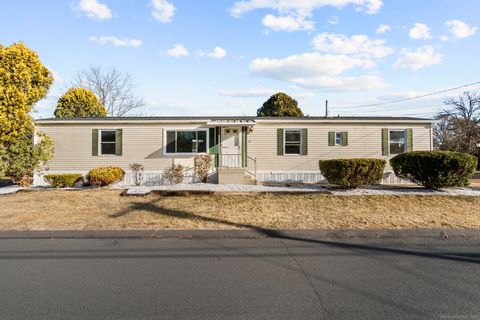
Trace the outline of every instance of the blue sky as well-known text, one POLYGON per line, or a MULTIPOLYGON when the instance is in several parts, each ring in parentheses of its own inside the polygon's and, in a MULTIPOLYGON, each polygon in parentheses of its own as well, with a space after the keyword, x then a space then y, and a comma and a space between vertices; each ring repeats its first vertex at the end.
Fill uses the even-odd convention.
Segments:
MULTIPOLYGON (((414 96, 480 81, 478 13, 480 9, 479 0, 404 0, 400 1, 382 0, 101 0, 17 0, 4 2, 0 15, 0 44, 5 45, 20 41, 38 52, 44 64, 54 72, 56 80, 47 98, 37 104, 35 117, 51 117, 58 98, 76 73, 93 65, 116 68, 129 73, 137 84, 137 94, 147 102, 142 115, 253 115, 258 107, 274 92, 283 91, 293 96, 307 115, 323 115, 325 100, 329 99, 330 115, 398 115, 429 116, 442 109, 443 94, 406 103, 360 108, 355 106, 414 96)), ((457 96, 463 89, 447 93, 457 96)), ((480 89, 474 85, 470 90, 480 89)))

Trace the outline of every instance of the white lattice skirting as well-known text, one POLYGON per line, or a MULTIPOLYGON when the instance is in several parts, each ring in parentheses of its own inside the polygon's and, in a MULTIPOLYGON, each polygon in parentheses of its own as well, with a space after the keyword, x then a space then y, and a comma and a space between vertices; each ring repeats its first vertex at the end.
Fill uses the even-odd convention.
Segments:
MULTIPOLYGON (((328 181, 317 171, 258 171, 256 178, 258 182, 283 183, 325 183, 328 181)), ((147 186, 166 185, 170 183, 164 177, 162 172, 143 172, 142 184, 147 186)), ((410 182, 399 178, 391 171, 385 171, 382 179, 381 184, 410 184, 410 182)), ((193 183, 198 182, 193 171, 189 170, 184 175, 184 179, 183 183, 193 183)), ((127 172, 124 179, 123 184, 129 186, 135 185, 132 172, 127 172)), ((43 179, 43 174, 36 176, 34 184, 37 185, 48 185, 43 179)), ((218 180, 215 172, 212 172, 209 177, 208 182, 214 183, 218 180)), ((68 172, 49 172, 52 173, 70 173, 68 172)))
MULTIPOLYGON (((320 172, 316 171, 258 171, 257 174, 257 181, 262 182, 283 183, 287 182, 304 183, 327 183, 327 181, 320 172)), ((409 184, 410 182, 399 178, 391 171, 385 171, 382 178, 381 184, 409 184)))

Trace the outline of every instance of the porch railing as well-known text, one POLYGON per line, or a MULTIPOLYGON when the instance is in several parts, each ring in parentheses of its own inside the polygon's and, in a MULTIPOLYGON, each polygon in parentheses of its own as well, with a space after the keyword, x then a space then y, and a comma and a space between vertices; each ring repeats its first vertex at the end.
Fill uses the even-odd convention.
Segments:
POLYGON ((255 182, 257 182, 257 165, 256 158, 252 157, 251 157, 247 155, 247 159, 246 167, 244 168, 246 172, 253 176, 255 182))

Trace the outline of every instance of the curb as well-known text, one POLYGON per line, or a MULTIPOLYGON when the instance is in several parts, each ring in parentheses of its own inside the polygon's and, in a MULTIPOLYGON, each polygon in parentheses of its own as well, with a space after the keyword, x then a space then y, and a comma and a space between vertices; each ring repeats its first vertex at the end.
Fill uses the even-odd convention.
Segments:
POLYGON ((480 238, 480 230, 476 229, 415 229, 393 230, 384 229, 368 230, 263 230, 258 230, 146 230, 123 230, 119 231, 111 230, 91 230, 77 231, 73 230, 57 231, 0 231, 0 240, 13 239, 241 239, 282 238, 295 240, 295 238, 324 239, 322 238, 341 239, 394 239, 417 238, 480 238))

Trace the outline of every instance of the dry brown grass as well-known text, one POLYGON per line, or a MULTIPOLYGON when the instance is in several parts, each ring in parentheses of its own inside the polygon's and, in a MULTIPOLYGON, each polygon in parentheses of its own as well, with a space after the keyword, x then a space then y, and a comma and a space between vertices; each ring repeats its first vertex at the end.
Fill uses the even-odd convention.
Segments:
POLYGON ((153 230, 166 229, 235 229, 239 228, 330 229, 407 228, 480 228, 480 199, 476 197, 426 196, 349 196, 313 195, 213 195, 178 197, 164 197, 154 194, 144 197, 123 197, 118 190, 97 189, 77 191, 38 191, 24 192, 0 197, 0 230, 90 230, 149 229, 153 230))

